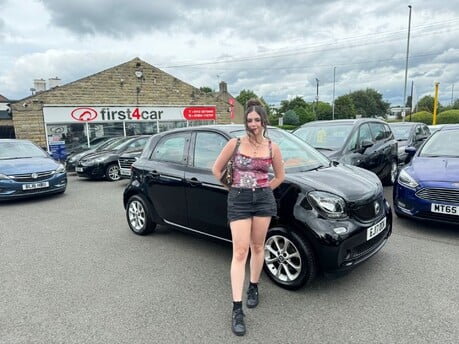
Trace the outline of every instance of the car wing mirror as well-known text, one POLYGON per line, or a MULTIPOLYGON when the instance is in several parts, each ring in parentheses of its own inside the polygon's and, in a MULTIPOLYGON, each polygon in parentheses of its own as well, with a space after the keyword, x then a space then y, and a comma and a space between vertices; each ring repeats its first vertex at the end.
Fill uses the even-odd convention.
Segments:
POLYGON ((372 146, 373 146, 374 143, 372 141, 368 140, 363 140, 361 143, 361 151, 363 152, 368 148, 372 146))
POLYGON ((417 150, 416 148, 417 147, 409 146, 405 148, 405 152, 409 155, 407 156, 413 157, 417 150))

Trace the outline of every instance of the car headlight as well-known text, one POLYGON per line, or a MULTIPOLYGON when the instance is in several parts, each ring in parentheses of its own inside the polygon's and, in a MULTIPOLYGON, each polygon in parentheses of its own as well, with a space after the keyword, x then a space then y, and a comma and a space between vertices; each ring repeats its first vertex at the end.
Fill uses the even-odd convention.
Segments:
POLYGON ((10 180, 10 179, 7 175, 0 173, 0 180, 10 180))
POLYGON ((108 158, 106 157, 98 157, 99 158, 95 158, 93 161, 93 163, 97 163, 98 164, 103 162, 108 158))
POLYGON ((398 179, 399 184, 411 188, 415 188, 419 185, 417 181, 404 169, 402 169, 399 174, 398 179))
POLYGON ((308 194, 308 198, 311 204, 319 213, 325 217, 332 219, 339 219, 347 217, 346 212, 346 204, 343 198, 331 193, 319 191, 313 191, 308 194))
POLYGON ((62 173, 66 172, 65 166, 63 164, 59 164, 58 168, 56 169, 56 173, 62 173))

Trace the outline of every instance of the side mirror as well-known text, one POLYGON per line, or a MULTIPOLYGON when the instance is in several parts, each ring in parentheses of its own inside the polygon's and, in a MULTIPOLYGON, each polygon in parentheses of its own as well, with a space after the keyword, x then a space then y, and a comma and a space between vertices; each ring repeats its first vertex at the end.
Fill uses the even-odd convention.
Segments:
POLYGON ((405 148, 405 152, 407 153, 410 158, 413 157, 417 150, 416 147, 410 146, 409 146, 405 148))
POLYGON ((368 148, 372 146, 373 146, 374 143, 372 141, 368 140, 363 140, 361 143, 361 152, 363 152, 368 148))

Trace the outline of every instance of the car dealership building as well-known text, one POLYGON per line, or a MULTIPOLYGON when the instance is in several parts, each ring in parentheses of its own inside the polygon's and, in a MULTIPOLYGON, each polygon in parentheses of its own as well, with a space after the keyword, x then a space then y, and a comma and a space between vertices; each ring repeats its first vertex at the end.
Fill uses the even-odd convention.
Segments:
POLYGON ((19 139, 29 139, 41 146, 48 147, 54 142, 61 142, 67 145, 87 142, 96 137, 108 135, 123 135, 152 134, 174 128, 215 123, 242 123, 244 107, 228 93, 226 83, 221 81, 218 92, 207 93, 137 58, 133 60, 67 84, 54 86, 46 90, 36 89, 35 94, 11 104, 11 118, 7 124, 13 124, 15 137, 19 139))

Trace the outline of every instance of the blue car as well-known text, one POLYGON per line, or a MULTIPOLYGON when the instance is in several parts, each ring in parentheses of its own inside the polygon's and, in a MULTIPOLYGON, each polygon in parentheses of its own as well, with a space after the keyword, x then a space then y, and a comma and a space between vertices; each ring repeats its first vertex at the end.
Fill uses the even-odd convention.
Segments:
POLYGON ((418 150, 413 147, 406 147, 407 152, 413 156, 412 162, 400 171, 393 188, 394 212, 400 216, 455 224, 459 225, 459 124, 444 127, 432 134, 418 150))
POLYGON ((8 200, 43 195, 61 193, 65 192, 67 184, 67 173, 64 166, 53 159, 47 152, 28 140, 8 139, 0 139, 0 200, 8 200))

